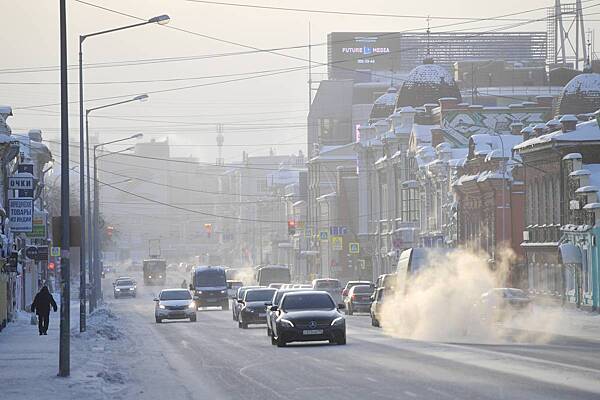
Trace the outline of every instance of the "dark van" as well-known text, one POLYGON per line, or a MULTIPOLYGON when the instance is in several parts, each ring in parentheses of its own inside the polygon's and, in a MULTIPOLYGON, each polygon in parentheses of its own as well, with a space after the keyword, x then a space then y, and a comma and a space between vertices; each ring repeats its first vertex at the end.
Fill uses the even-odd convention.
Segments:
POLYGON ((193 294, 195 302, 198 308, 205 307, 219 306, 224 310, 229 310, 229 304, 225 268, 218 266, 198 266, 192 270, 192 275, 190 281, 190 289, 193 294))

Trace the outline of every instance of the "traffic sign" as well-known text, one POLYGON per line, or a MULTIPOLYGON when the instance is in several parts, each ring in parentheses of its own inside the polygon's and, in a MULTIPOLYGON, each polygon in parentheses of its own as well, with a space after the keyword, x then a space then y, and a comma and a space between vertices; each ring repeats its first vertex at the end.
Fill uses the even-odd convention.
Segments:
POLYGON ((332 236, 331 239, 332 245, 332 249, 335 251, 339 251, 343 250, 343 237, 341 236, 332 236))
POLYGON ((53 257, 60 257, 60 247, 51 247, 50 254, 53 257))
POLYGON ((328 241, 328 237, 329 233, 327 230, 320 230, 319 235, 319 239, 322 241, 328 241))
POLYGON ((356 242, 353 242, 349 243, 349 253, 352 254, 359 254, 360 252, 360 244, 356 242))

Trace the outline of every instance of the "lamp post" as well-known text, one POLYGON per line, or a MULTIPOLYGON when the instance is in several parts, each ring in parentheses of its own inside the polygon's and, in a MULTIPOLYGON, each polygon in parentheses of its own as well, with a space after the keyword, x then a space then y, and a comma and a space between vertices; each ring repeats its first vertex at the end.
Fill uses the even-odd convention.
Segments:
MULTIPOLYGON (((154 23, 162 25, 167 24, 170 20, 169 15, 160 15, 138 23, 92 33, 79 36, 79 106, 80 148, 80 164, 83 170, 85 160, 84 147, 84 121, 83 117, 84 111, 84 94, 83 71, 83 43, 87 38, 110 33, 154 23)), ((85 258, 85 237, 86 233, 85 224, 86 214, 85 205, 84 186, 85 182, 83 172, 80 175, 80 205, 81 227, 80 266, 80 287, 85 289, 80 290, 80 331, 83 332, 86 328, 86 319, 85 314, 86 305, 85 258)), ((87 148, 87 163, 89 164, 89 145, 87 148)), ((90 313, 92 310, 92 305, 90 301, 90 313)), ((89 192, 88 190, 88 207, 89 205, 89 192)), ((89 165, 87 169, 89 177, 89 165)), ((88 240, 90 230, 88 228, 88 240)), ((88 218, 88 225, 91 218, 88 218)), ((87 261, 91 261, 89 257, 87 261)))
POLYGON ((102 298, 101 290, 101 286, 100 255, 100 245, 99 222, 99 185, 98 178, 97 159, 101 157, 117 153, 107 153, 97 157, 96 152, 98 147, 134 139, 141 138, 144 134, 139 133, 128 137, 107 142, 95 145, 93 149, 94 169, 94 213, 93 248, 93 260, 94 282, 95 293, 96 301, 102 298))
MULTIPOLYGON (((92 288, 92 293, 89 306, 91 313, 96 307, 97 297, 95 291, 95 286, 93 283, 94 275, 91 267, 93 263, 92 238, 92 233, 91 200, 90 167, 89 128, 89 114, 94 111, 120 105, 136 101, 145 101, 149 98, 147 94, 142 94, 129 99, 91 108, 85 111, 85 141, 86 145, 87 189, 87 203, 89 209, 87 213, 87 235, 88 239, 87 244, 88 248, 87 251, 89 271, 88 270, 90 284, 92 288)), ((80 174, 80 180, 84 175, 80 174)), ((82 228, 82 232, 84 232, 83 227, 82 228)))

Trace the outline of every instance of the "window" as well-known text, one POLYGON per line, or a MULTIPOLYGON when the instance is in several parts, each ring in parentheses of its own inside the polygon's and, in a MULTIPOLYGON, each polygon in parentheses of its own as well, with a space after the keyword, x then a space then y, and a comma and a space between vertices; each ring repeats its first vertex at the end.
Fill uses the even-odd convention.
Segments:
POLYGON ((319 120, 318 131, 318 135, 319 143, 332 139, 334 134, 334 129, 336 122, 334 119, 328 118, 324 118, 319 120))

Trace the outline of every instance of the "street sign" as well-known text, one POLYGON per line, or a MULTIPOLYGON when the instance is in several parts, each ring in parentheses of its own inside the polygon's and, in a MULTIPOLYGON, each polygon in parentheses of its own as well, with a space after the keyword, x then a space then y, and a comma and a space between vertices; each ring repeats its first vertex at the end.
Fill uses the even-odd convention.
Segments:
POLYGON ((33 225, 33 199, 8 199, 9 207, 9 219, 12 232, 31 232, 33 225))
POLYGON ((50 254, 53 257, 60 257, 60 247, 51 247, 50 254))
POLYGON ((321 230, 319 233, 319 239, 322 241, 328 241, 328 236, 329 232, 326 230, 321 230))
POLYGON ((355 242, 351 242, 350 244, 349 242, 349 253, 352 254, 359 254, 360 252, 360 244, 355 242))
POLYGON ((339 251, 343 250, 343 237, 341 236, 331 236, 332 250, 339 251))
POLYGON ((47 235, 46 236, 47 218, 47 213, 43 212, 34 212, 32 224, 32 231, 26 233, 26 237, 34 239, 45 239, 47 235))
POLYGON ((30 246, 25 249, 25 256, 30 259, 32 260, 39 261, 46 261, 48 258, 48 246, 30 246))

